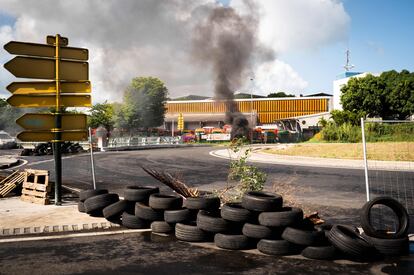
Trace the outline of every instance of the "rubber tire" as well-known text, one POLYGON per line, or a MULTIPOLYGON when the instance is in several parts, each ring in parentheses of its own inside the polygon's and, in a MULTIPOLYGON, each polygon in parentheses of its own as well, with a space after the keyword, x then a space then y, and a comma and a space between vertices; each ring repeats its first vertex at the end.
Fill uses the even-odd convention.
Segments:
POLYGON ((280 195, 274 193, 259 191, 251 191, 244 194, 242 198, 242 206, 246 209, 254 211, 264 212, 268 212, 277 211, 282 208, 283 200, 280 195))
POLYGON ((364 238, 371 244, 382 254, 386 256, 394 256, 407 255, 409 252, 409 240, 408 236, 398 239, 384 239, 376 238, 368 236, 364 233, 360 234, 364 238))
POLYGON ((375 256, 375 249, 373 245, 372 245, 359 234, 354 231, 350 227, 339 225, 334 225, 330 231, 328 238, 332 245, 345 254, 357 260, 369 259, 370 254, 375 256))
POLYGON ((170 224, 164 221, 153 221, 151 224, 151 228, 153 233, 163 233, 167 234, 173 232, 175 228, 175 225, 170 224))
POLYGON ((407 234, 409 227, 409 217, 407 211, 403 205, 393 198, 389 197, 382 196, 373 199, 368 202, 362 207, 361 214, 361 226, 366 235, 372 237, 386 239, 395 239, 404 238, 407 234), (396 233, 389 233, 375 230, 370 223, 370 214, 371 208, 375 205, 383 205, 391 208, 399 219, 399 227, 396 233))
POLYGON ((255 218, 255 213, 252 212, 242 207, 241 203, 227 203, 222 206, 221 211, 221 217, 226 220, 234 222, 241 222, 245 223, 246 222, 253 221, 255 218))
POLYGON ((87 189, 89 190, 84 190, 80 191, 79 195, 79 199, 82 203, 83 202, 87 199, 91 197, 99 195, 106 194, 108 193, 108 190, 104 189, 87 189))
POLYGON ((250 243, 249 238, 244 235, 231 235, 219 233, 216 233, 214 237, 214 242, 217 247, 225 249, 236 250, 242 250, 247 249, 250 247, 250 243))
POLYGON ((153 209, 143 203, 139 202, 137 202, 135 206, 135 216, 136 216, 142 219, 150 221, 163 221, 164 219, 164 212, 161 210, 159 210, 153 209))
POLYGON ((108 220, 112 220, 117 219, 121 216, 123 212, 127 210, 128 202, 124 200, 120 200, 120 201, 114 203, 106 207, 102 210, 103 214, 104 217, 108 220))
POLYGON ((168 210, 164 211, 164 221, 170 223, 179 223, 191 221, 196 219, 197 213, 195 210, 192 210, 184 208, 185 209, 172 210, 168 210))
POLYGON ((294 207, 283 207, 280 211, 276 212, 263 212, 260 214, 258 219, 260 224, 265 226, 282 227, 288 227, 290 226, 299 224, 303 219, 303 213, 302 209, 294 207))
POLYGON ((325 244, 324 240, 325 236, 324 232, 318 231, 312 231, 304 230, 290 227, 286 227, 282 234, 282 238, 290 242, 294 243, 298 245, 307 246, 320 246, 325 244))
POLYGON ((107 193, 109 194, 103 194, 91 197, 85 200, 84 204, 86 212, 86 213, 91 214, 95 212, 100 212, 106 207, 118 201, 119 201, 119 197, 117 194, 111 193, 107 193))
POLYGON ((280 230, 272 229, 271 228, 261 225, 253 224, 249 223, 245 223, 242 230, 243 235, 247 236, 247 237, 255 239, 275 239, 279 238, 280 240, 281 232, 283 230, 279 229, 280 230))
POLYGON ((207 232, 202 230, 193 222, 194 223, 177 223, 175 227, 175 235, 178 240, 190 242, 205 242, 210 240, 212 235, 207 232))
POLYGON ((155 193, 159 193, 159 188, 154 186, 127 186, 124 190, 124 199, 129 201, 136 202, 148 202, 149 197, 150 195, 155 193))
POLYGON ((336 249, 334 246, 330 245, 331 246, 321 246, 317 247, 313 246, 309 246, 304 249, 301 254, 303 256, 310 259, 327 260, 331 260, 335 258, 336 256, 336 249))
POLYGON ((130 214, 126 212, 123 212, 122 217, 122 225, 127 228, 132 229, 147 229, 151 226, 150 225, 149 221, 141 219, 138 217, 134 215, 130 214))
POLYGON ((154 209, 161 210, 171 210, 178 209, 182 208, 183 200, 181 196, 175 195, 171 195, 155 193, 156 194, 151 194, 149 198, 149 206, 154 209))
POLYGON ((204 210, 211 211, 219 209, 220 205, 220 198, 216 197, 189 197, 184 200, 183 205, 185 207, 189 209, 198 210, 204 210))
POLYGON ((82 213, 86 213, 86 208, 85 210, 84 202, 79 201, 78 204, 78 211, 82 213))
POLYGON ((227 232, 232 229, 232 227, 231 223, 227 221, 220 217, 221 216, 217 213, 210 212, 203 210, 202 210, 198 212, 197 219, 197 226, 201 229, 208 232, 217 233, 227 232))
POLYGON ((257 247, 257 249, 261 252, 268 255, 292 255, 299 254, 304 247, 295 244, 285 240, 274 240, 262 239, 258 242, 257 247))

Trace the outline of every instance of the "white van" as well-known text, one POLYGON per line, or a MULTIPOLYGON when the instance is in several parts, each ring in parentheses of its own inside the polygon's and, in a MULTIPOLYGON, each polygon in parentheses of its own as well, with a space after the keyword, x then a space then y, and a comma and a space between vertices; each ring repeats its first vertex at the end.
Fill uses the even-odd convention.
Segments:
POLYGON ((8 133, 4 131, 0 131, 0 149, 8 149, 16 147, 16 139, 9 135, 8 133))

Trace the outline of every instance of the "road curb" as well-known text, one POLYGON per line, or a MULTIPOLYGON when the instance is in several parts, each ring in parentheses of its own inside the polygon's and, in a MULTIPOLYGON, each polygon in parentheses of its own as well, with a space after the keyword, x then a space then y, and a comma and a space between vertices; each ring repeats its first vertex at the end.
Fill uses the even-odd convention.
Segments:
POLYGON ((75 232, 97 230, 111 230, 122 227, 118 224, 107 222, 98 222, 94 223, 87 223, 63 225, 41 226, 26 227, 16 228, 0 228, 0 239, 7 237, 16 236, 33 235, 46 234, 68 232, 72 233, 75 232))
POLYGON ((210 147, 214 145, 208 144, 167 144, 165 145, 150 145, 130 146, 110 147, 106 147, 102 150, 107 151, 127 151, 137 150, 158 149, 178 148, 193 147, 210 147))

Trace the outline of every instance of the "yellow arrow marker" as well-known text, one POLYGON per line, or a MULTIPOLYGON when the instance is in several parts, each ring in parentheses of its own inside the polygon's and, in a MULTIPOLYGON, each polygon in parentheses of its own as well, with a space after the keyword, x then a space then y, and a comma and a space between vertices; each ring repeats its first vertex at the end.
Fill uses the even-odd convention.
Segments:
MULTIPOLYGON (((22 116, 16 120, 16 123, 23 128, 27 130, 49 130, 55 128, 55 116, 56 115, 52 114, 27 113, 22 116)), ((62 118, 62 123, 61 130, 82 130, 86 129, 87 123, 87 118, 85 114, 61 114, 62 118)))
MULTIPOLYGON (((24 55, 41 57, 45 57, 54 58, 55 56, 55 46, 43 44, 32 43, 13 41, 11 41, 4 45, 4 48, 8 53, 18 55, 24 55)), ((60 58, 65 59, 72 59, 81 60, 85 61, 88 60, 88 50, 83 48, 65 47, 60 47, 59 52, 60 58)))
MULTIPOLYGON (((28 78, 47 79, 55 79, 55 60, 51 59, 34 58, 30 57, 23 57, 19 56, 14 58, 5 64, 4 63, 4 67, 16 77, 28 78)), ((60 80, 73 80, 77 81, 82 80, 88 80, 88 63, 75 61, 61 60, 59 66, 60 80)))
MULTIPOLYGON (((44 142, 51 141, 55 139, 55 133, 50 131, 23 131, 17 135, 17 137, 20 141, 33 142, 44 142)), ((62 134, 62 141, 80 141, 87 140, 88 137, 86 129, 85 131, 64 131, 60 134, 62 134)))
MULTIPOLYGON (((56 106, 56 97, 54 94, 44 95, 17 95, 13 95, 6 100, 11 105, 15 107, 29 108, 44 107, 52 107, 56 106)), ((68 95, 62 94, 60 97, 60 107, 92 107, 91 100, 91 95, 68 95)))
MULTIPOLYGON (((39 82, 13 82, 6 87, 7 90, 13 94, 45 94, 56 93, 56 82, 43 82, 37 81, 39 82)), ((61 82, 60 84, 61 94, 70 93, 91 93, 91 84, 88 80, 83 82, 61 82)))

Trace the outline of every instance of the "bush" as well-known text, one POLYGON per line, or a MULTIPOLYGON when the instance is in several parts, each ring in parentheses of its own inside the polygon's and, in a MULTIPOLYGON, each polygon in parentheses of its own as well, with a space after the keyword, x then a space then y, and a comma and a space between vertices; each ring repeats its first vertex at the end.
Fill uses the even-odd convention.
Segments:
POLYGON ((353 125, 349 123, 345 123, 341 125, 338 126, 336 123, 332 122, 328 122, 328 124, 322 129, 321 134, 322 139, 326 141, 353 143, 357 142, 361 142, 362 138, 361 137, 361 131, 360 127, 356 126, 353 125))

